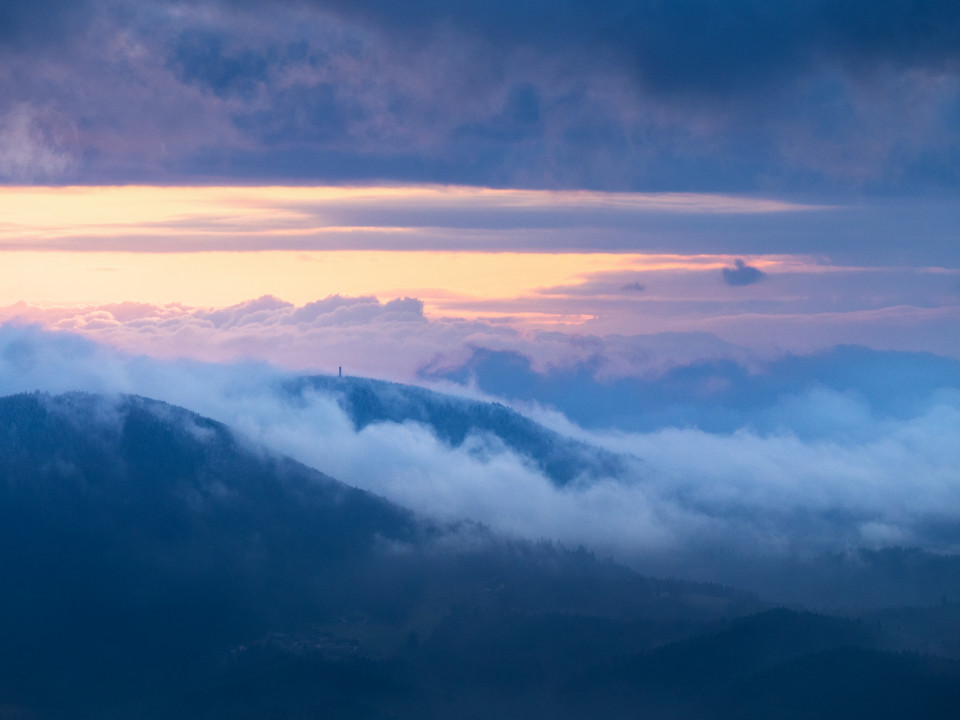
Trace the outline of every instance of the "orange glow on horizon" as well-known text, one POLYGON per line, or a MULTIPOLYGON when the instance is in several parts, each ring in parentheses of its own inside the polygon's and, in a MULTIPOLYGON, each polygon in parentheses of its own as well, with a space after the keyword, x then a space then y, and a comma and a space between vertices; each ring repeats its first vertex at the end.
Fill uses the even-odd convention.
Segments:
POLYGON ((730 260, 713 256, 688 258, 632 254, 355 251, 299 252, 285 251, 253 252, 142 253, 6 251, 0 269, 0 305, 22 301, 43 305, 68 304, 101 304, 124 301, 219 307, 270 294, 299 305, 335 294, 354 296, 373 295, 383 300, 404 296, 420 297, 430 307, 431 300, 515 298, 544 287, 576 283, 588 274, 614 271, 703 270, 722 266, 730 260))
MULTIPOLYGON (((589 228, 584 230, 583 250, 512 251, 519 234, 498 226, 501 211, 521 208, 543 213, 576 211, 698 214, 767 213, 813 209, 772 200, 698 194, 650 194, 495 189, 428 185, 420 186, 292 187, 0 187, 0 306, 23 302, 38 305, 101 305, 127 301, 219 308, 269 294, 299 306, 335 294, 350 296, 372 295, 383 301, 405 296, 422 299, 428 315, 580 324, 591 318, 567 307, 566 313, 541 313, 535 303, 539 289, 577 285, 605 272, 707 271, 730 265, 733 258, 719 255, 681 255, 592 251, 589 228), (523 311, 498 313, 477 301, 531 299, 523 311)), ((781 261, 767 257, 755 263, 763 268, 781 261)))

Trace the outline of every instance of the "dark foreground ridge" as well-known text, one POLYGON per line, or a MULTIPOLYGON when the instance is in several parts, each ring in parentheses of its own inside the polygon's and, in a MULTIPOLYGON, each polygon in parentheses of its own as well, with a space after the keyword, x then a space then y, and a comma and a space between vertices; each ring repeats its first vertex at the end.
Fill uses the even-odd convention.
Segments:
MULTIPOLYGON (((179 408, 138 397, 32 394, 0 399, 0 718, 586 718, 591 717, 780 718, 954 717, 960 698, 960 669, 950 656, 891 652, 930 630, 930 616, 905 612, 858 620, 761 607, 747 595, 720 587, 645 578, 581 550, 500 541, 468 523, 446 528, 424 522, 400 507, 245 443, 223 426, 179 408)), ((957 614, 944 604, 942 628, 957 614)))

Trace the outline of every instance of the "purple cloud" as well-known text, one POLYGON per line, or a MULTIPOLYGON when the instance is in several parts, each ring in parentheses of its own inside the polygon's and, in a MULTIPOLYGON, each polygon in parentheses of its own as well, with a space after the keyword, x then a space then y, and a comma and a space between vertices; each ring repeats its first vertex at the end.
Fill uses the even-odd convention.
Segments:
POLYGON ((418 181, 502 186, 725 191, 920 191, 957 188, 960 133, 953 109, 960 101, 957 38, 960 16, 949 3, 886 2, 881 10, 866 2, 758 5, 748 12, 734 3, 714 2, 554 3, 548 15, 535 2, 450 3, 323 2, 225 3, 208 0, 186 3, 87 0, 74 3, 47 1, 22 6, 8 2, 0 12, 0 55, 8 72, 0 81, 0 127, 22 128, 45 172, 0 149, 0 180, 8 182, 208 182, 213 178, 252 182, 418 181), (30 123, 17 125, 25 103, 32 107, 30 123))
POLYGON ((736 287, 751 285, 760 282, 766 278, 767 274, 755 267, 747 265, 742 259, 735 259, 735 268, 722 268, 722 275, 725 284, 736 287))

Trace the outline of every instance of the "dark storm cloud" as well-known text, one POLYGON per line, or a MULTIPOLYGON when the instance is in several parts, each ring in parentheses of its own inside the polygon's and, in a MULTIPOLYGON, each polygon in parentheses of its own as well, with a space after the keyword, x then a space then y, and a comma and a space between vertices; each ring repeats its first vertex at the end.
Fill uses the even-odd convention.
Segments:
POLYGON ((37 0, 29 2, 21 2, 13 1, 0 3, 0 48, 14 47, 38 44, 42 45, 59 40, 75 26, 83 23, 86 9, 89 3, 69 0, 37 0))
POLYGON ((742 259, 735 259, 735 268, 722 268, 722 275, 723 281, 726 285, 737 287, 751 285, 759 282, 763 280, 767 277, 766 273, 753 266, 746 265, 742 259))
POLYGON ((391 180, 608 189, 743 191, 929 190, 957 187, 960 150, 960 12, 950 2, 750 2, 596 2, 418 2, 408 3, 319 1, 140 3, 116 0, 48 2, 5 4, 0 11, 0 46, 8 70, 0 79, 0 126, 15 126, 6 146, 29 143, 30 153, 0 152, 0 177, 9 182, 174 182, 193 177, 272 181, 391 180), (70 159, 30 172, 31 157, 70 159))
POLYGON ((219 96, 227 96, 232 94, 251 95, 257 83, 266 81, 269 59, 263 54, 245 48, 232 53, 224 48, 226 38, 222 34, 195 30, 185 32, 175 40, 175 48, 170 59, 170 64, 184 82, 199 85, 219 96))
MULTIPOLYGON (((357 24, 387 30, 394 38, 408 43, 427 42, 446 27, 472 38, 480 38, 499 48, 532 47, 563 59, 589 52, 596 62, 628 64, 652 87, 671 92, 686 89, 708 93, 739 86, 744 87, 798 72, 800 68, 828 58, 863 68, 880 61, 899 66, 942 68, 960 58, 960 9, 956 4, 924 0, 890 0, 880 3, 863 1, 789 0, 777 3, 749 0, 718 2, 707 0, 678 0, 674 2, 605 0, 588 4, 575 0, 558 0, 546 6, 537 0, 506 2, 443 2, 439 0, 399 3, 376 0, 281 0, 265 13, 262 4, 239 0, 232 1, 201 0, 187 3, 162 2, 158 5, 206 8, 227 18, 250 13, 268 20, 273 14, 309 10, 337 15, 357 24)), ((119 23, 131 15, 126 2, 45 0, 31 3, 5 3, 0 10, 0 39, 43 36, 78 24, 102 7, 119 23)), ((212 60, 214 73, 223 61, 215 33, 202 38, 209 42, 199 54, 188 47, 202 36, 188 30, 177 46, 193 60, 212 60)), ((228 73, 261 71, 248 57, 228 73)))
POLYGON ((311 5, 334 9, 348 16, 377 20, 384 25, 415 37, 427 28, 451 24, 466 33, 481 35, 502 44, 531 44, 552 52, 568 50, 572 46, 617 52, 630 59, 660 87, 714 87, 718 84, 745 84, 826 53, 848 60, 883 58, 899 64, 938 64, 960 56, 960 11, 955 4, 926 0, 894 0, 878 3, 861 0, 787 0, 775 4, 758 0, 677 0, 673 2, 608 0, 590 3, 562 0, 545 5, 537 0, 451 3, 435 0, 398 4, 376 0, 317 0, 311 5))

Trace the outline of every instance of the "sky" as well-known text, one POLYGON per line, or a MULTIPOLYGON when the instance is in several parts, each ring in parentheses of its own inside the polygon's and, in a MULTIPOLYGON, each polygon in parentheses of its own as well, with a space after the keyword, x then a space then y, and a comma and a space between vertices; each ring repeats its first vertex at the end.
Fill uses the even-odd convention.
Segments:
MULTIPOLYGON (((840 544, 914 541, 945 548, 931 528, 954 489, 956 457, 944 428, 955 427, 960 349, 960 4, 930 0, 710 0, 480 1, 250 0, 38 0, 0 3, 0 364, 9 390, 78 388, 153 392, 240 425, 274 446, 322 466, 270 411, 238 411, 225 390, 216 403, 124 371, 143 357, 192 387, 214 367, 228 373, 337 372, 425 384, 512 403, 569 434, 637 455, 663 471, 658 503, 615 485, 591 497, 556 496, 518 460, 495 452, 484 471, 469 457, 395 435, 345 439, 342 419, 325 409, 313 425, 362 457, 393 452, 417 478, 406 495, 382 473, 334 453, 326 470, 433 513, 473 512, 496 527, 527 528, 573 540, 585 524, 630 537, 628 507, 645 519, 638 545, 668 542, 780 507, 796 521, 831 508, 852 521, 828 536, 840 544), (505 491, 486 496, 477 483, 493 475, 531 489, 523 502, 505 491), (439 470, 461 462, 464 493, 438 490, 439 470), (730 496, 710 495, 709 484, 684 485, 696 475, 730 487, 730 496), (483 497, 506 497, 525 511, 513 516, 483 497), (78 372, 43 363, 48 354, 65 353, 78 372), (784 466, 793 470, 774 487, 763 483, 784 466), (104 359, 94 376, 82 369, 92 356, 104 359), (936 479, 899 488, 897 477, 936 479)), ((749 522, 730 534, 750 546, 749 522)))
MULTIPOLYGON (((43 0, 0 8, 0 317, 80 330, 113 322, 111 342, 149 352, 140 327, 111 314, 116 303, 151 304, 137 318, 187 317, 268 297, 300 307, 332 297, 416 300, 427 323, 478 322, 524 335, 551 329, 588 336, 707 333, 763 353, 808 352, 840 343, 958 355, 960 308, 960 155, 960 14, 947 2, 784 2, 530 2, 396 3, 287 0, 269 5, 238 1, 43 0)), ((224 355, 173 341, 162 350, 212 358, 224 355)), ((303 351, 260 356, 301 368, 303 351)), ((209 338, 204 345, 222 347, 234 338, 209 338)))

